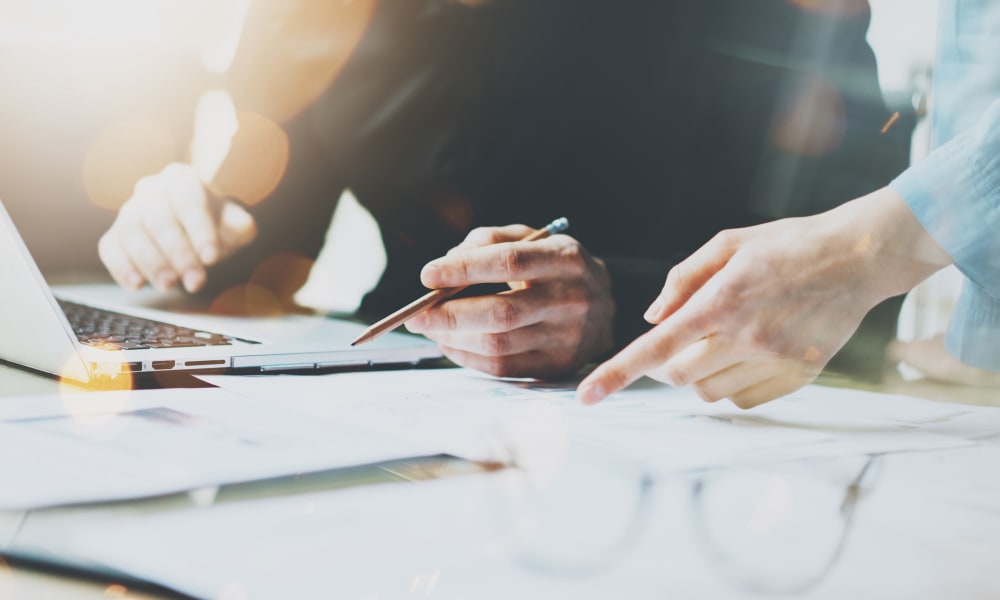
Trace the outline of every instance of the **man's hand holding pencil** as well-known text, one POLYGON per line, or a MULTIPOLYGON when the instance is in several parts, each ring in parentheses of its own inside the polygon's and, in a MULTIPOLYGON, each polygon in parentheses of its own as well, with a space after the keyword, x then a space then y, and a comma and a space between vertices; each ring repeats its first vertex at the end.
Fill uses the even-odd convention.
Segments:
POLYGON ((461 287, 485 283, 507 283, 511 289, 498 294, 454 299, 436 305, 405 322, 410 331, 423 334, 440 345, 442 352, 455 363, 498 376, 523 377, 551 377, 572 373, 591 360, 612 349, 614 305, 609 274, 602 261, 591 256, 578 241, 568 235, 555 235, 532 241, 525 240, 535 231, 523 225, 474 229, 462 244, 425 266, 421 274, 422 284, 433 289, 461 287))

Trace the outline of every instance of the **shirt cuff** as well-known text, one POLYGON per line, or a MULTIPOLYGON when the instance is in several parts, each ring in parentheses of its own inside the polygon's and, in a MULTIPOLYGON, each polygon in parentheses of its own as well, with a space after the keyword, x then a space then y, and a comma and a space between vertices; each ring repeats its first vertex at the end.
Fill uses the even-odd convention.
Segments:
POLYGON ((922 161, 912 166, 889 185, 901 195, 921 224, 931 236, 951 257, 960 271, 983 289, 1000 298, 1000 238, 995 233, 1000 230, 1000 100, 991 107, 980 125, 943 145, 922 161))
POLYGON ((975 367, 996 371, 1000 371, 1000 302, 970 281, 966 281, 951 319, 945 339, 946 350, 963 363, 975 367))

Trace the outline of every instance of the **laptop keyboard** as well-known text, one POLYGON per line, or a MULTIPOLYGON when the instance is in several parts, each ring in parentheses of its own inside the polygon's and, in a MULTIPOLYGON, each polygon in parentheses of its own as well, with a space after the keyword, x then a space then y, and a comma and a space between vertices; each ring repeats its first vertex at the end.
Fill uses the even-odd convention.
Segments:
POLYGON ((234 339, 224 335, 176 326, 165 323, 87 306, 62 300, 58 301, 80 342, 107 350, 129 350, 231 345, 234 339))

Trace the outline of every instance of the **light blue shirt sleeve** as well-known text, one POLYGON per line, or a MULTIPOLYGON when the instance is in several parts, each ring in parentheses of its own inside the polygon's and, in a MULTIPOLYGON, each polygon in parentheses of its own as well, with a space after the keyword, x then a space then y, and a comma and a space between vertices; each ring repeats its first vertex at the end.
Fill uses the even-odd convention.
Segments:
POLYGON ((942 0, 936 78, 935 137, 940 146, 923 161, 913 166, 890 184, 906 201, 917 218, 939 245, 947 251, 967 278, 946 336, 946 348, 964 363, 1000 371, 1000 0, 942 0))

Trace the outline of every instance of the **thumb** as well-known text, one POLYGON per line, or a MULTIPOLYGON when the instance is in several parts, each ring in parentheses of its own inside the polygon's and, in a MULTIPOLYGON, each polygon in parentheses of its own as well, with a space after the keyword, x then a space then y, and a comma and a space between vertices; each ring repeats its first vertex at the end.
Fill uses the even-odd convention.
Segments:
POLYGON ((663 321, 682 306, 718 272, 728 263, 738 249, 742 239, 741 233, 737 230, 722 231, 683 261, 674 266, 669 272, 662 290, 658 296, 647 310, 644 317, 648 322, 655 324, 663 321))

